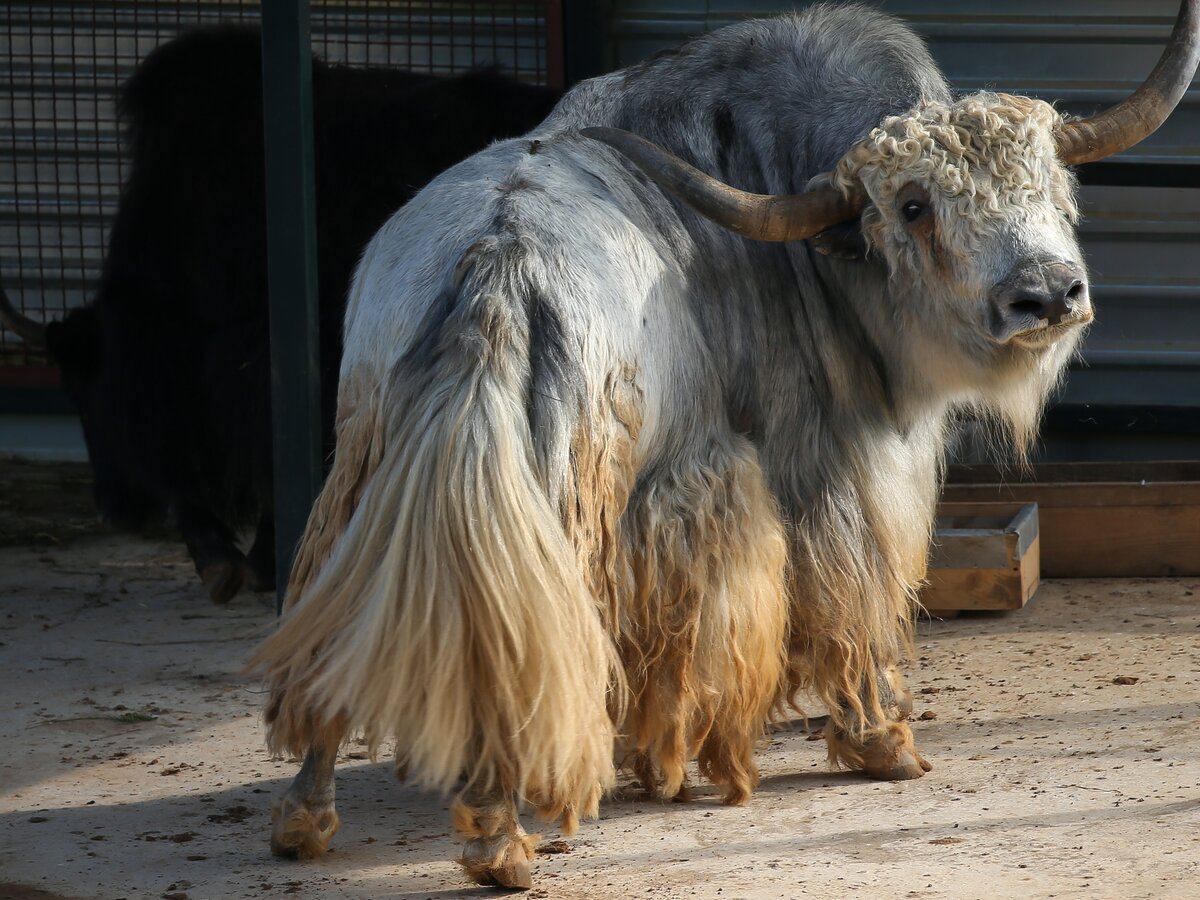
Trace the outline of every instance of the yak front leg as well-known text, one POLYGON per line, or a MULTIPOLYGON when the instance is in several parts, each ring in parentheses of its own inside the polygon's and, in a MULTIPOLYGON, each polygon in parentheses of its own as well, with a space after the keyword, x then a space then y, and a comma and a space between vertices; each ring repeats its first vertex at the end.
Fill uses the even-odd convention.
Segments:
POLYGON ((455 802, 452 812, 455 828, 467 841, 459 861, 470 878, 478 884, 508 888, 525 889, 532 887, 530 863, 534 857, 539 836, 527 834, 520 824, 515 803, 510 795, 490 794, 467 803, 461 798, 455 802))
POLYGON ((883 705, 888 717, 894 721, 905 721, 910 717, 913 709, 913 698, 902 673, 894 666, 887 666, 883 671, 880 689, 883 699, 887 701, 883 705))
POLYGON ((324 853, 341 824, 334 805, 334 771, 340 734, 335 737, 318 738, 314 740, 295 779, 283 797, 276 801, 272 808, 271 850, 274 855, 302 859, 314 858, 324 853))
POLYGON ((825 730, 830 759, 879 780, 899 781, 919 778, 933 768, 916 749, 912 732, 906 721, 912 710, 912 696, 900 672, 893 666, 886 666, 876 670, 873 686, 864 686, 856 704, 842 704, 841 715, 832 717, 825 730))
POLYGON ((234 535, 229 527, 208 511, 186 503, 179 503, 175 509, 176 523, 183 537, 198 574, 212 601, 220 606, 228 603, 242 588, 244 577, 245 558, 237 547, 234 535))

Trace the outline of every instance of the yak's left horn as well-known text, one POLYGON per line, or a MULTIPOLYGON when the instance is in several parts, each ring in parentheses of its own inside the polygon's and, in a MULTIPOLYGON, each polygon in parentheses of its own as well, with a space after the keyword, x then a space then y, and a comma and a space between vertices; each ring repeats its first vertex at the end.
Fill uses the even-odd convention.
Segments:
POLYGON ((1178 16, 1166 48, 1148 79, 1130 96, 1118 104, 1087 119, 1066 123, 1060 126, 1055 135, 1058 156, 1065 165, 1078 165, 1095 161, 1121 152, 1139 143, 1159 128, 1171 113, 1189 87, 1200 57, 1200 0, 1182 0, 1178 16))
POLYGON ((606 127, 589 127, 581 130, 581 134, 613 147, 625 155, 662 188, 696 211, 720 225, 746 237, 766 241, 798 241, 807 239, 834 225, 854 219, 862 212, 862 200, 849 200, 833 187, 823 187, 802 194, 774 196, 750 193, 732 187, 704 173, 649 141, 624 130, 606 127))
POLYGON ((0 286, 0 319, 6 328, 19 335, 31 349, 38 350, 46 349, 46 328, 45 324, 37 322, 21 313, 14 308, 2 286, 0 286))

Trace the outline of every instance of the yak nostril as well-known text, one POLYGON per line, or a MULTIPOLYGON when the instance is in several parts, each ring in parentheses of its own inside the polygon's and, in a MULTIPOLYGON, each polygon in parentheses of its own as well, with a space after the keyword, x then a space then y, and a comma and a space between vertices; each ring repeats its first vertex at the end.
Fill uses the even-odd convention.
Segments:
POLYGON ((1019 314, 1033 315, 1039 318, 1045 318, 1045 313, 1046 305, 1043 301, 1026 296, 1026 297, 1012 301, 1009 305, 1010 310, 1019 314))
POLYGON ((1065 293, 1065 297, 1068 302, 1073 302, 1082 299, 1086 292, 1086 284, 1081 280, 1075 280, 1070 286, 1065 293))

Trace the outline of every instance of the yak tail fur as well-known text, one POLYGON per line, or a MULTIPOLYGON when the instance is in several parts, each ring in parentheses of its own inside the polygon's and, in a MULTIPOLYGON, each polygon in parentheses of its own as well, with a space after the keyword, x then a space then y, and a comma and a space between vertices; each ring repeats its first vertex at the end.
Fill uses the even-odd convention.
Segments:
MULTIPOLYGON (((298 754, 331 721, 366 736, 373 752, 388 736, 397 739, 397 762, 419 783, 447 791, 465 777, 465 791, 508 793, 532 805, 540 817, 571 823, 596 812, 601 791, 612 782, 613 725, 606 706, 618 672, 615 651, 538 469, 529 420, 529 325, 520 280, 479 254, 461 284, 430 309, 417 339, 378 386, 380 402, 360 406, 375 421, 353 424, 353 410, 340 424, 336 463, 325 492, 339 490, 338 468, 360 474, 365 452, 377 455, 354 511, 322 561, 312 568, 277 631, 260 647, 252 664, 264 668, 272 685, 267 737, 272 750, 298 754)), ((327 509, 346 497, 321 497, 316 508, 327 509)), ((320 538, 311 526, 306 541, 320 538)))

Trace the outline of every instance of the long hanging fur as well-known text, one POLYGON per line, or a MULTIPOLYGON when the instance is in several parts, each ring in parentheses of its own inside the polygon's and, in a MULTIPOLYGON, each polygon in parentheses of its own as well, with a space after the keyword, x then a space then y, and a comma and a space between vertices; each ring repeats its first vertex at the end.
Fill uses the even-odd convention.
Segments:
MULTIPOLYGON (((359 505, 332 547, 315 576, 255 657, 270 676, 275 701, 267 739, 274 750, 303 751, 315 724, 340 718, 348 729, 363 729, 373 749, 389 734, 399 738, 398 760, 422 783, 447 790, 464 774, 471 789, 511 791, 531 802, 542 815, 572 823, 578 814, 594 814, 601 790, 611 782, 613 728, 605 706, 616 667, 613 649, 569 543, 536 469, 527 408, 529 369, 525 284, 482 250, 458 290, 430 311, 424 332, 379 387, 379 404, 361 409, 386 435, 359 505)), ((330 479, 317 510, 333 506, 345 486, 330 479)))
POLYGON ((790 691, 812 690, 822 699, 836 722, 861 734, 867 726, 887 722, 877 685, 878 674, 908 654, 916 608, 915 588, 924 576, 930 510, 914 507, 908 527, 914 537, 888 532, 892 522, 864 518, 866 510, 849 508, 830 495, 792 530, 796 601, 792 607, 790 691), (904 554, 913 544, 920 550, 904 554))
POLYGON ((689 455, 645 479, 626 514, 624 537, 632 578, 617 626, 618 642, 632 695, 624 729, 646 789, 661 780, 660 793, 669 798, 681 792, 687 760, 698 756, 701 774, 724 788, 726 803, 745 803, 758 780, 752 752, 784 684, 788 621, 787 554, 782 523, 749 443, 739 437, 733 447, 715 445, 704 448, 698 461, 689 455))

